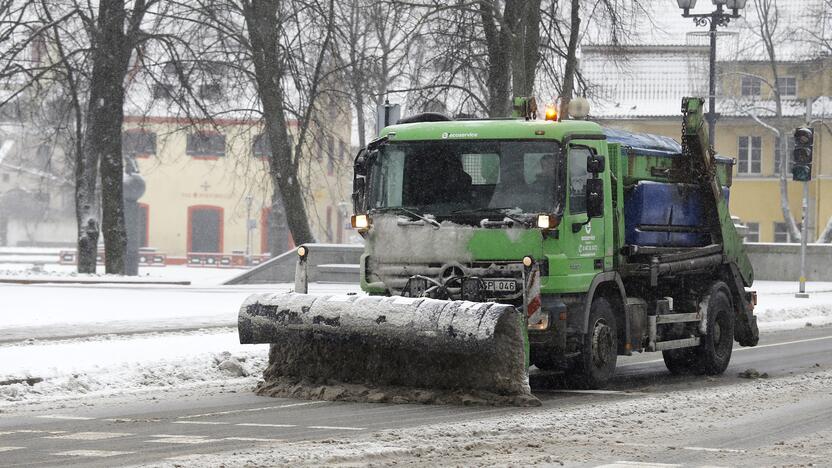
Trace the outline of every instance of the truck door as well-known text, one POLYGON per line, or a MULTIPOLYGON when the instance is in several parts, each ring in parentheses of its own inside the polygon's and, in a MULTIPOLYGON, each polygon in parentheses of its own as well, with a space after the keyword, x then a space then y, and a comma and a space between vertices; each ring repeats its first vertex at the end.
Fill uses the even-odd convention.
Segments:
MULTIPOLYGON (((589 146, 573 143, 568 146, 566 180, 566 207, 561 230, 561 244, 568 263, 569 275, 573 280, 573 286, 588 285, 594 276, 604 270, 605 221, 606 217, 588 219, 586 204, 586 186, 587 180, 594 176, 587 171, 587 158, 596 151, 589 146)), ((605 173, 598 176, 604 177, 605 173)))

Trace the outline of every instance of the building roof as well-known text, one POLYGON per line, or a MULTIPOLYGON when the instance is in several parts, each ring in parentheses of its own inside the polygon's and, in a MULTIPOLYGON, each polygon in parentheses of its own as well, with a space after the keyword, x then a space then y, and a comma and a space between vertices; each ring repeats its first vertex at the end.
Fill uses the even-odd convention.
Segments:
MULTIPOLYGON (((652 20, 629 18, 634 34, 631 44, 619 45, 589 41, 581 50, 581 71, 590 84, 587 94, 591 102, 591 116, 602 119, 671 117, 679 115, 681 98, 685 96, 708 96, 709 52, 707 29, 695 25, 692 19, 682 17, 680 9, 671 0, 653 0, 644 3, 652 14, 652 20)), ((806 40, 796 28, 810 29, 823 37, 832 36, 832 27, 823 23, 831 21, 832 11, 819 0, 803 0, 777 3, 778 24, 775 37, 777 59, 786 63, 799 63, 814 59, 818 49, 807 50, 806 40)), ((765 59, 765 48, 753 45, 759 41, 754 30, 757 21, 755 7, 749 2, 740 19, 732 19, 728 26, 719 28, 717 59, 722 62, 759 62, 765 59)), ((719 97, 717 111, 725 116, 748 117, 750 112, 762 117, 774 115, 775 102, 768 100, 731 99, 719 97)), ((801 117, 806 115, 806 104, 798 100, 783 100, 783 116, 801 117)), ((812 116, 830 115, 829 101, 832 97, 822 97, 813 104, 812 116)), ((711 2, 702 1, 691 13, 705 13, 714 10, 711 2)))
MULTIPOLYGON (((656 100, 643 100, 631 99, 626 101, 592 100, 591 113, 592 118, 599 119, 632 119, 678 117, 681 113, 681 98, 686 95, 679 95, 676 99, 668 98, 656 100)), ((753 115, 762 118, 775 117, 776 101, 747 98, 725 98, 719 97, 717 101, 717 111, 723 117, 749 118, 753 115)), ((786 117, 803 118, 807 116, 805 101, 793 99, 782 99, 782 115, 786 117)), ((813 118, 827 117, 832 119, 832 96, 822 96, 812 101, 811 114, 813 118)))
MULTIPOLYGON (((648 0, 641 3, 651 15, 633 15, 629 18, 620 18, 625 22, 629 22, 626 29, 633 31, 631 45, 669 46, 675 45, 690 46, 708 46, 709 38, 707 28, 695 25, 693 19, 682 17, 682 11, 673 0, 648 0)), ((800 33, 808 31, 828 40, 832 39, 832 11, 825 0, 782 0, 776 3, 777 24, 775 31, 778 58, 782 60, 805 60, 807 52, 800 33)), ((741 58, 748 60, 764 58, 765 51, 763 47, 748 47, 757 41, 754 26, 757 22, 757 14, 753 2, 748 2, 745 9, 740 11, 741 18, 731 19, 728 25, 718 28, 717 60, 734 60, 741 58)), ((702 0, 690 12, 694 14, 711 13, 714 9, 713 3, 702 0)), ((604 45, 605 35, 589 32, 586 43, 594 45, 604 45), (593 42, 594 37, 602 40, 593 42)))

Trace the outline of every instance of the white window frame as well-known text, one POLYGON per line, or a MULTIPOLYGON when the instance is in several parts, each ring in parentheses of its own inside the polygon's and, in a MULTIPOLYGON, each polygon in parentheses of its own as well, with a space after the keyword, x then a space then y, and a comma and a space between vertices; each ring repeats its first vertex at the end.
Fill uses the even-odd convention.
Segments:
POLYGON ((737 175, 761 175, 762 137, 758 136, 748 135, 746 136, 739 136, 737 142, 737 156, 738 160, 737 167, 737 175), (741 170, 744 163, 746 167, 745 170, 741 170), (754 168, 755 162, 757 167, 754 168), (745 145, 742 144, 745 140, 745 145), (754 145, 755 141, 758 144, 754 145))
POLYGON ((746 222, 745 224, 748 228, 745 239, 746 242, 760 242, 760 222, 746 222))
POLYGON ((741 96, 747 96, 758 97, 761 95, 762 85, 762 81, 759 77, 747 75, 743 75, 741 78, 740 87, 740 92, 741 96), (757 88, 755 93, 750 92, 757 88))
POLYGON ((797 78, 794 76, 784 76, 778 78, 778 84, 777 82, 778 91, 780 94, 781 98, 793 98, 797 97, 798 93, 798 89, 797 78), (784 83, 782 82, 787 79, 792 80, 794 83, 793 87, 794 91, 793 93, 784 93, 782 87, 784 83))
POLYGON ((773 243, 790 243, 792 242, 790 233, 787 224, 784 222, 774 222, 773 227, 773 243), (785 234, 785 240, 778 240, 778 234, 785 234), (783 229, 777 229, 781 227, 783 229))

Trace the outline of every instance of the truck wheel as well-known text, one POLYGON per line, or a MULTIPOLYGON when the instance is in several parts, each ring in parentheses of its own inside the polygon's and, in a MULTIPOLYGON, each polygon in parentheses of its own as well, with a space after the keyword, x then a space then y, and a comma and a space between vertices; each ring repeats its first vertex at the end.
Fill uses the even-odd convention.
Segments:
POLYGON ((697 373, 698 369, 697 368, 698 363, 696 357, 694 348, 682 348, 661 351, 667 369, 674 375, 687 375, 697 373))
POLYGON ((696 350, 697 359, 700 370, 705 374, 710 375, 722 374, 726 369, 730 361, 734 339, 734 316, 732 304, 729 296, 725 293, 725 289, 714 286, 709 302, 707 314, 707 334, 702 338, 700 346, 696 350))
POLYGON ((618 350, 616 322, 612 307, 607 299, 600 297, 593 300, 590 310, 588 332, 585 336, 583 348, 573 375, 570 381, 582 388, 594 389, 604 387, 613 376, 615 370, 618 350))

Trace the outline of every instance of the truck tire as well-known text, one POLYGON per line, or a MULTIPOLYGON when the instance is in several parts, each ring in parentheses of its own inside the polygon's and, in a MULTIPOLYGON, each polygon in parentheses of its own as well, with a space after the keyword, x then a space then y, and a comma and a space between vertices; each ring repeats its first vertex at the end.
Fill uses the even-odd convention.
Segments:
POLYGON ((707 334, 702 338, 700 346, 695 349, 699 368, 704 374, 711 375, 722 374, 726 369, 730 361, 734 339, 734 313, 730 297, 726 292, 727 288, 723 283, 719 282, 712 287, 707 314, 707 334))
POLYGON ((662 351, 664 362, 668 370, 675 375, 688 375, 698 373, 698 363, 696 358, 695 349, 691 348, 681 348, 662 351))
POLYGON ((588 331, 584 338, 581 354, 569 380, 571 384, 580 388, 595 389, 604 387, 612 377, 615 370, 618 351, 618 342, 616 321, 611 304, 606 298, 599 297, 594 299, 590 308, 588 331))
POLYGON ((729 364, 734 340, 734 315, 730 298, 726 292, 724 283, 718 282, 712 287, 707 312, 707 334, 702 337, 698 347, 667 350, 663 351, 663 359, 668 370, 673 374, 679 375, 698 374, 717 375, 723 373, 729 364))

